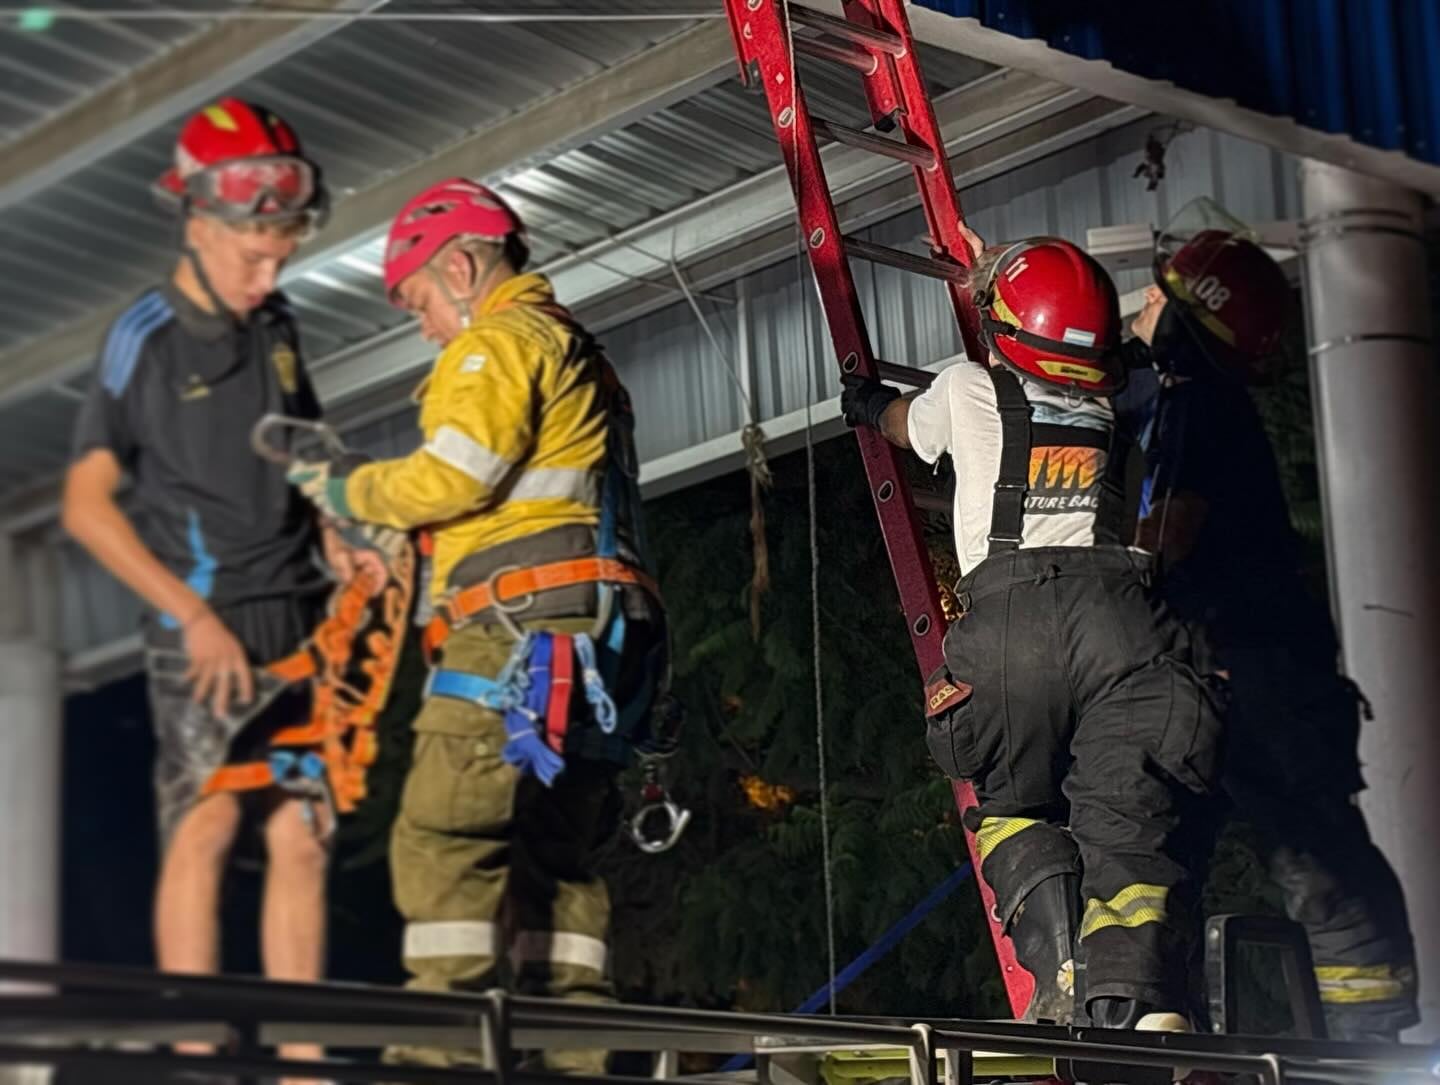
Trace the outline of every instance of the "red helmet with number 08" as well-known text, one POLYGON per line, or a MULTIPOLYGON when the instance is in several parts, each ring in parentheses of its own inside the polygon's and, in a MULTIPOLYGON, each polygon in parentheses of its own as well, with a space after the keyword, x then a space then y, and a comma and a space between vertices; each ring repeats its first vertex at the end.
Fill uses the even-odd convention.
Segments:
POLYGON ((1094 259, 1070 242, 1053 238, 1031 238, 998 250, 998 255, 981 254, 971 294, 980 317, 982 337, 988 349, 1001 362, 1026 379, 1059 386, 1079 396, 1094 397, 1112 394, 1124 384, 1124 371, 1117 354, 1120 337, 1119 301, 1115 288, 1107 273, 1094 259))
POLYGON ((326 213, 326 195, 316 166, 303 153, 296 133, 286 122, 263 108, 229 96, 195 114, 182 128, 175 150, 175 165, 157 180, 155 188, 164 202, 231 222, 262 222, 307 217, 315 224, 326 213))
POLYGON ((1195 234, 1167 258, 1162 254, 1156 269, 1157 283, 1198 336, 1213 362, 1239 376, 1255 377, 1280 347, 1291 297, 1291 289, 1281 268, 1258 244, 1224 229, 1205 229, 1195 234))

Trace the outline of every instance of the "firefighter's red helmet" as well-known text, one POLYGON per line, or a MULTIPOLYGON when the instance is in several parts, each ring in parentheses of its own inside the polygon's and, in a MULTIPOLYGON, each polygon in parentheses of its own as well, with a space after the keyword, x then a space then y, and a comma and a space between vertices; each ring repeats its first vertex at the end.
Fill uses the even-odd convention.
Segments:
POLYGON ((1198 232, 1167 258, 1162 253, 1156 267, 1157 283, 1199 337, 1213 361, 1238 376, 1251 376, 1279 351, 1291 297, 1290 287, 1280 266, 1256 243, 1223 229, 1208 229, 1198 232))
POLYGON ((199 111, 186 122, 176 144, 174 165, 156 181, 156 190, 166 202, 179 203, 193 210, 231 221, 261 221, 324 214, 325 198, 317 167, 304 155, 294 130, 283 120, 261 107, 229 96, 199 111))
POLYGON ((1053 238, 1032 238, 1006 247, 972 290, 985 344, 995 357, 1027 379, 1060 386, 1080 396, 1093 397, 1109 395, 1123 385, 1124 371, 1117 354, 1120 337, 1119 305, 1115 287, 1102 266, 1071 242, 1053 238))
POLYGON ((393 301, 400 283, 422 268, 449 242, 462 236, 500 243, 515 235, 524 245, 525 227, 516 212, 492 189, 467 179, 453 178, 428 187, 403 206, 390 227, 384 258, 385 289, 393 301))

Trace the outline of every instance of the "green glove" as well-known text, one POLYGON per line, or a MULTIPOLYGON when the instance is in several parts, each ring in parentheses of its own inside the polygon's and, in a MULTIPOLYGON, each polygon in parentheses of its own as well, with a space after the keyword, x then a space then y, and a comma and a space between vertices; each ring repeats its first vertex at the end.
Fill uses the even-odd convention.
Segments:
POLYGON ((327 462, 296 461, 287 472, 287 481, 299 489, 303 496, 314 504, 322 516, 332 519, 352 519, 353 515, 346 498, 346 477, 333 477, 333 465, 327 462))

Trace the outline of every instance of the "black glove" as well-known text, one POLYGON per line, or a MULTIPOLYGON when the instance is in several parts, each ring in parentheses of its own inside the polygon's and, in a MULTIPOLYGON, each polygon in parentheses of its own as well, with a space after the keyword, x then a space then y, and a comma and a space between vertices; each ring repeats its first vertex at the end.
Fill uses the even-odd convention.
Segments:
POLYGON ((841 377, 843 388, 841 398, 842 417, 849 427, 864 425, 878 428, 882 414, 892 401, 900 397, 900 391, 873 378, 863 378, 854 374, 841 377))

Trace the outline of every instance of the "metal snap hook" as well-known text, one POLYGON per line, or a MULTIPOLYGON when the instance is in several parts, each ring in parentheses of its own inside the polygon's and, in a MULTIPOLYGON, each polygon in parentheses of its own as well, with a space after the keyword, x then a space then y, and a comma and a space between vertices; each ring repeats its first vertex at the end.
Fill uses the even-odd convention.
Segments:
POLYGON ((628 827, 630 836, 640 850, 648 854, 658 854, 669 850, 680 840, 691 818, 691 812, 681 808, 670 799, 643 805, 631 821, 628 827), (665 818, 663 834, 653 835, 646 831, 646 823, 658 813, 665 818))

